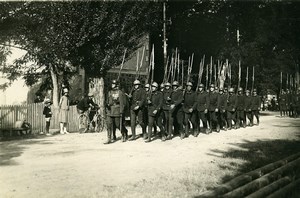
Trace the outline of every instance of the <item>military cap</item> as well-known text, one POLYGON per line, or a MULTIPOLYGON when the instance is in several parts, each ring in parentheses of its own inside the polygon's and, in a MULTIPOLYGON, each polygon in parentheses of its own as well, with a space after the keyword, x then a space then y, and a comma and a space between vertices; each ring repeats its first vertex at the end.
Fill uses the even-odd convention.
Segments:
POLYGON ((219 91, 223 91, 224 90, 221 86, 219 89, 219 91))
POLYGON ((192 82, 187 82, 187 84, 185 85, 189 86, 193 86, 192 82))
POLYGON ((238 92, 242 92, 243 90, 243 88, 239 87, 238 90, 238 92))
POLYGON ((216 85, 212 84, 210 85, 211 89, 212 87, 215 88, 215 86, 216 85))
POLYGON ((253 92, 257 92, 257 90, 255 89, 253 89, 253 92))
POLYGON ((165 83, 164 87, 165 86, 166 87, 170 87, 171 85, 169 82, 165 83))
POLYGON ((250 93, 250 90, 247 90, 244 92, 249 93, 250 93))
POLYGON ((204 84, 200 84, 199 87, 200 88, 204 88, 204 84))
POLYGON ((52 103, 50 99, 48 97, 46 100, 45 98, 44 104, 51 104, 52 103))
POLYGON ((174 81, 172 85, 173 86, 179 86, 179 85, 178 81, 174 81))
POLYGON ((118 84, 118 81, 114 79, 113 81, 112 79, 112 84, 118 84))
POLYGON ((233 92, 232 93, 234 92, 234 88, 229 88, 229 92, 233 92))
POLYGON ((142 83, 138 80, 136 80, 132 83, 135 85, 140 85, 142 83))
POLYGON ((64 88, 63 91, 63 93, 68 93, 69 92, 68 88, 64 88))
POLYGON ((154 87, 158 88, 158 83, 154 82, 152 83, 152 87, 154 87))
POLYGON ((165 86, 164 82, 163 84, 162 82, 160 85, 160 88, 164 88, 165 86))
POLYGON ((93 93, 88 93, 88 97, 93 97, 93 93))
POLYGON ((150 84, 148 82, 146 85, 145 83, 145 88, 149 88, 150 86, 150 84))

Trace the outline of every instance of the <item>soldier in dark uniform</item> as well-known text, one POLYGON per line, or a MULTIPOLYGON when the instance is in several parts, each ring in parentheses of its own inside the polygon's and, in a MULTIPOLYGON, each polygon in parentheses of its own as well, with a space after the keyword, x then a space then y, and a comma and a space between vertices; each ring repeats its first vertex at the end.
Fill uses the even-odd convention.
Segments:
POLYGON ((252 109, 252 103, 253 99, 251 95, 250 94, 250 90, 246 90, 245 95, 245 112, 246 116, 249 120, 250 121, 249 126, 253 126, 253 122, 252 109))
POLYGON ((227 107, 227 97, 228 97, 224 92, 223 88, 220 88, 219 91, 219 106, 218 104, 219 108, 219 111, 220 125, 221 128, 226 131, 227 129, 226 111, 227 107))
MULTIPOLYGON (((108 106, 110 110, 108 114, 111 120, 112 127, 109 127, 113 130, 112 131, 114 135, 117 128, 121 131, 122 137, 122 141, 124 142, 126 141, 128 137, 127 130, 125 127, 124 122, 124 112, 126 100, 125 95, 119 88, 118 82, 114 79, 112 82, 112 89, 108 94, 108 106)), ((108 140, 107 144, 111 142, 111 134, 108 134, 108 140)))
MULTIPOLYGON (((162 124, 162 128, 160 132, 161 134, 162 141, 165 141, 166 140, 166 136, 165 121, 165 117, 163 109, 163 105, 164 103, 163 101, 162 106, 161 111, 159 111, 158 121, 157 122, 162 124)), ((164 87, 165 87, 163 83, 160 86, 160 90, 159 90, 162 94, 162 102, 163 100, 164 101, 163 97, 164 87)))
POLYGON ((292 94, 288 88, 286 93, 287 95, 287 114, 289 117, 293 117, 293 112, 292 107, 293 109, 292 100, 292 94))
POLYGON ((148 108, 148 135, 147 133, 148 139, 145 141, 150 143, 152 134, 152 129, 155 123, 156 123, 158 127, 159 127, 162 134, 164 134, 164 128, 158 118, 159 118, 160 113, 163 103, 163 96, 161 92, 159 91, 158 90, 158 84, 155 82, 153 82, 152 85, 152 91, 149 96, 149 99, 147 100, 148 108))
POLYGON ((287 107, 287 96, 285 92, 284 91, 283 89, 281 93, 279 96, 279 101, 280 111, 280 115, 281 117, 286 115, 287 107))
POLYGON ((254 116, 255 116, 257 121, 257 125, 259 125, 259 112, 261 108, 261 100, 260 96, 257 95, 257 90, 255 89, 253 90, 252 103, 252 109, 251 107, 252 113, 252 118, 253 116, 252 120, 254 120, 254 116))
POLYGON ((239 89, 238 87, 237 104, 237 108, 236 106, 237 114, 237 128, 241 127, 242 125, 245 129, 246 125, 245 108, 245 98, 243 94, 243 89, 240 87, 239 89))
POLYGON ((184 115, 182 107, 183 98, 183 94, 182 90, 179 89, 179 83, 176 81, 174 81, 172 85, 173 91, 171 95, 171 105, 170 107, 172 114, 170 121, 170 125, 173 126, 174 126, 174 135, 180 134, 180 138, 183 139, 185 135, 184 134, 183 127, 183 123, 184 115))
POLYGON ((237 97, 234 93, 234 89, 233 88, 229 88, 229 94, 227 100, 227 118, 228 130, 231 130, 232 128, 232 122, 233 120, 235 124, 234 128, 236 129, 236 111, 237 101, 237 97))
POLYGON ((217 114, 219 111, 219 106, 218 106, 220 102, 219 95, 215 90, 215 85, 213 84, 210 85, 209 100, 208 110, 209 112, 209 117, 210 133, 215 125, 216 127, 216 131, 219 132, 220 130, 220 126, 218 122, 217 115, 217 114))
POLYGON ((163 92, 163 105, 164 119, 165 129, 168 135, 166 139, 171 139, 172 135, 172 128, 171 121, 170 121, 172 116, 171 105, 171 96, 172 92, 171 85, 168 81, 167 83, 165 83, 163 92))
POLYGON ((142 128, 142 133, 145 140, 146 138, 146 126, 144 118, 144 111, 146 99, 146 94, 145 89, 141 88, 141 84, 139 80, 135 80, 133 84, 134 84, 134 89, 132 95, 130 94, 129 96, 131 105, 130 109, 131 129, 132 133, 132 137, 129 139, 130 141, 135 140, 136 136, 136 119, 138 116, 138 121, 140 125, 142 128))
POLYGON ((200 84, 197 92, 196 101, 196 108, 198 113, 197 124, 197 129, 199 133, 200 131, 200 120, 201 120, 203 124, 203 128, 206 133, 207 134, 208 134, 207 121, 207 116, 209 104, 209 96, 207 92, 205 91, 204 90, 204 85, 202 84, 200 84))
POLYGON ((198 134, 196 120, 196 115, 197 117, 196 110, 196 104, 197 106, 196 99, 196 94, 192 89, 193 84, 190 82, 189 81, 186 85, 186 89, 184 95, 184 101, 183 106, 184 116, 185 134, 186 137, 190 136, 189 135, 190 125, 189 121, 190 122, 192 123, 193 131, 194 136, 196 137, 198 134))

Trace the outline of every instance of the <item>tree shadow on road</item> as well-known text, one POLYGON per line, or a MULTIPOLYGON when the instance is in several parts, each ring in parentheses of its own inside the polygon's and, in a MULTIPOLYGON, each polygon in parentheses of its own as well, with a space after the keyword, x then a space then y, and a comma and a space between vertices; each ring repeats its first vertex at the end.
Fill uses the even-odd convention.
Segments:
POLYGON ((34 138, 26 139, 8 140, 0 142, 0 167, 2 166, 6 166, 19 165, 19 163, 15 159, 23 154, 30 145, 35 144, 52 144, 52 142, 48 140, 44 137, 39 136, 34 138))

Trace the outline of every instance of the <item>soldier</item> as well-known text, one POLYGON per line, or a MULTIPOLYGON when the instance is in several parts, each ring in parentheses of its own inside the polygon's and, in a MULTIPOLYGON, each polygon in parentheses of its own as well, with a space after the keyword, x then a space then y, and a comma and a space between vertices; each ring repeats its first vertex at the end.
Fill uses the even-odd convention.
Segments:
POLYGON ((239 89, 238 87, 237 104, 237 108, 236 106, 237 114, 237 128, 241 127, 242 125, 245 129, 246 125, 245 108, 245 98, 243 94, 243 89, 240 87, 239 89))
POLYGON ((280 112, 280 116, 282 117, 286 115, 287 107, 287 96, 284 90, 282 90, 280 95, 279 96, 279 100, 280 112))
POLYGON ((220 97, 219 104, 219 110, 220 126, 221 128, 226 131, 227 129, 226 111, 227 107, 227 97, 228 97, 224 92, 223 88, 220 88, 219 91, 219 99, 220 97))
POLYGON ((209 102, 209 96, 207 92, 205 91, 204 90, 204 85, 202 84, 200 84, 197 92, 196 101, 197 105, 196 106, 198 114, 197 125, 197 129, 199 133, 200 131, 200 123, 199 121, 201 120, 203 124, 203 128, 207 135, 209 131, 207 127, 207 117, 209 102))
POLYGON ((297 118, 299 116, 300 112, 300 86, 295 94, 294 99, 294 103, 295 109, 294 118, 297 118))
MULTIPOLYGON (((165 141, 166 139, 165 121, 165 117, 163 109, 164 99, 162 99, 162 108, 161 111, 159 111, 158 121, 157 122, 162 124, 162 130, 160 131, 161 133, 161 137, 162 141, 165 141)), ((163 98, 164 87, 165 87, 163 83, 160 86, 160 90, 159 90, 162 94, 162 98, 163 98)))
POLYGON ((146 126, 144 118, 144 111, 146 98, 146 94, 145 89, 141 88, 141 84, 139 80, 135 80, 133 84, 134 85, 134 89, 132 95, 130 94, 129 96, 131 104, 130 111, 131 127, 132 135, 130 139, 129 138, 130 141, 135 140, 136 136, 136 119, 138 116, 138 121, 140 125, 142 128, 142 133, 145 140, 146 138, 146 126))
MULTIPOLYGON (((112 80, 112 90, 109 91, 108 96, 108 104, 109 112, 108 114, 110 118, 110 124, 113 125, 108 128, 111 129, 114 136, 117 128, 121 131, 122 137, 122 141, 124 142, 126 141, 128 137, 127 130, 125 127, 124 122, 124 112, 126 100, 125 95, 119 88, 119 84, 116 80, 112 80)), ((111 130, 108 130, 108 139, 107 143, 111 143, 111 130)))
POLYGON ((174 81, 172 85, 173 91, 171 95, 171 103, 170 107, 172 115, 170 121, 170 126, 173 126, 174 124, 174 135, 179 134, 180 134, 180 138, 182 139, 184 138, 183 125, 183 115, 184 117, 182 106, 183 99, 183 95, 182 90, 179 89, 179 83, 176 81, 174 81))
POLYGON ((229 88, 229 94, 227 100, 227 118, 228 130, 231 130, 232 128, 232 122, 233 120, 235 124, 234 128, 236 129, 236 111, 237 101, 237 97, 234 93, 234 89, 233 88, 229 88))
POLYGON ((293 117, 293 104, 292 106, 293 101, 292 96, 293 98, 292 94, 288 88, 287 91, 287 109, 288 113, 286 114, 290 117, 293 117))
POLYGON ((151 141, 152 129, 155 123, 156 123, 158 127, 159 127, 162 134, 164 134, 164 129, 161 122, 159 122, 159 117, 163 102, 163 97, 161 92, 159 91, 158 90, 158 84, 155 82, 153 82, 152 85, 152 92, 149 96, 149 99, 147 100, 148 108, 148 138, 146 141, 146 142, 150 142, 151 141))
POLYGON ((260 96, 257 95, 257 90, 255 89, 253 89, 252 104, 252 109, 251 107, 252 113, 252 120, 254 120, 254 116, 255 116, 257 121, 257 125, 259 125, 259 113, 261 106, 261 100, 260 96))
POLYGON ((168 81, 164 86, 163 95, 163 109, 165 121, 165 129, 168 135, 166 139, 171 139, 172 135, 172 127, 173 127, 170 122, 172 115, 171 108, 171 96, 172 92, 171 85, 168 81))
POLYGON ((220 126, 218 122, 217 115, 217 114, 219 111, 219 104, 220 102, 219 95, 215 90, 215 85, 213 84, 210 85, 209 94, 209 102, 208 109, 209 113, 209 117, 210 133, 212 130, 214 125, 215 127, 216 125, 216 131, 219 132, 220 130, 220 126))
POLYGON ((198 134, 196 120, 196 111, 195 111, 197 103, 196 102, 196 94, 192 89, 193 84, 190 82, 189 81, 186 85, 186 90, 184 94, 184 101, 183 106, 184 116, 185 134, 186 137, 190 136, 189 135, 190 125, 189 121, 190 122, 192 123, 193 131, 194 136, 197 137, 198 134))
POLYGON ((245 99, 245 113, 250 122, 249 125, 250 127, 253 126, 253 122, 252 109, 252 103, 253 99, 250 94, 250 90, 246 90, 245 99))

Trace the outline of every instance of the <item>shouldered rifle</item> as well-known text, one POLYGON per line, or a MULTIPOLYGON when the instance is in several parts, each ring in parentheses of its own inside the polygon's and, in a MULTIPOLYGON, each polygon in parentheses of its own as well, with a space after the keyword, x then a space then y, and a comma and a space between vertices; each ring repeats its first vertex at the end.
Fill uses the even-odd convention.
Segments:
POLYGON ((123 57, 122 64, 121 64, 118 76, 117 80, 118 82, 120 77, 121 71, 123 68, 126 54, 127 49, 126 47, 124 53, 123 57))
POLYGON ((204 68, 205 56, 204 54, 203 57, 200 63, 199 68, 198 79, 197 84, 196 91, 198 91, 199 86, 201 83, 203 72, 204 68))
POLYGON ((138 79, 139 77, 141 68, 142 68, 144 56, 145 50, 145 46, 144 46, 142 54, 142 59, 141 57, 140 65, 138 69, 138 71, 136 75, 136 78, 134 79, 138 79))

